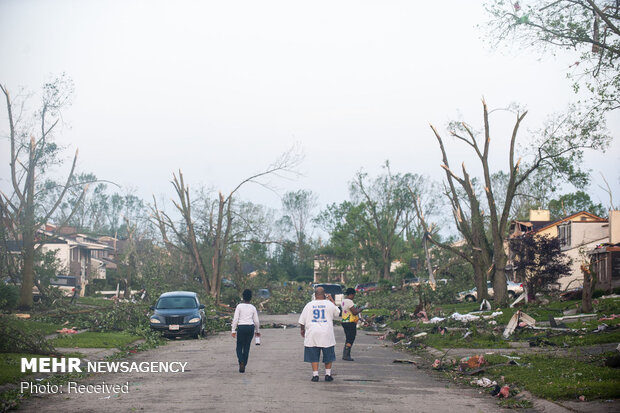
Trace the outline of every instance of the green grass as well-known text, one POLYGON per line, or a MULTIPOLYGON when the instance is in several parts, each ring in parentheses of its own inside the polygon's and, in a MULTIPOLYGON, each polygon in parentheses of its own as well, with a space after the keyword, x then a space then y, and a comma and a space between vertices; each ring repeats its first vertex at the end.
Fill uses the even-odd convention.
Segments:
MULTIPOLYGON (((500 366, 487 368, 484 376, 496 379, 503 375, 506 383, 525 388, 538 397, 554 400, 569 399, 576 399, 583 394, 588 400, 620 398, 620 370, 601 366, 596 362, 585 362, 573 359, 557 357, 550 357, 546 355, 522 355, 518 361, 519 366, 500 366)), ((505 363, 507 358, 494 355, 484 356, 492 364, 505 363)))
POLYGON ((106 299, 102 297, 81 297, 76 301, 80 304, 95 306, 104 307, 109 307, 113 306, 114 302, 111 300, 106 299))
POLYGON ((63 347, 94 348, 119 348, 127 345, 139 339, 140 337, 124 332, 85 332, 80 334, 66 335, 53 339, 50 343, 55 347, 63 347))
POLYGON ((586 346, 609 343, 616 343, 620 342, 620 330, 616 330, 611 332, 587 333, 576 335, 568 335, 551 337, 548 340, 560 346, 567 345, 571 347, 582 346, 586 346))
POLYGON ((600 321, 598 320, 583 321, 571 323, 566 323, 567 327, 575 329, 580 329, 584 328, 588 330, 594 330, 600 325, 604 323, 610 327, 620 324, 620 318, 615 318, 617 319, 600 321))
POLYGON ((60 324, 45 322, 38 321, 30 319, 21 319, 13 316, 9 316, 4 318, 8 322, 22 330, 28 333, 38 332, 44 335, 54 334, 57 330, 63 328, 60 324))
POLYGON ((0 385, 15 382, 20 378, 31 373, 21 373, 21 357, 32 358, 48 357, 48 356, 17 353, 2 353, 0 356, 0 385))

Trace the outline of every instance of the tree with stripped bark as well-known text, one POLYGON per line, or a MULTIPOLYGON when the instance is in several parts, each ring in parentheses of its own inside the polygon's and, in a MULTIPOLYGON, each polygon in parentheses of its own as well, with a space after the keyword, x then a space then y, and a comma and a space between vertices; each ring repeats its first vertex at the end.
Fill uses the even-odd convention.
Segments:
MULTIPOLYGON (((25 112, 26 103, 24 98, 14 99, 5 85, 0 85, 0 89, 4 95, 8 122, 8 139, 10 144, 9 163, 9 177, 11 184, 11 193, 0 193, 0 208, 2 209, 3 229, 9 235, 4 239, 11 239, 21 246, 21 286, 19 304, 20 308, 30 308, 33 303, 33 287, 35 283, 36 254, 42 247, 45 236, 39 230, 53 215, 72 186, 78 154, 76 149, 66 181, 62 183, 47 181, 43 178, 50 168, 61 163, 59 159, 61 149, 54 141, 54 134, 59 127, 62 118, 61 111, 70 104, 73 87, 72 81, 63 75, 44 85, 39 108, 31 118, 25 112), (48 206, 41 200, 54 188, 59 188, 58 194, 48 206)), ((74 208, 67 216, 69 220, 82 200, 88 186, 88 182, 79 182, 80 194, 74 208)), ((57 235, 52 232, 51 237, 57 235)))
MULTIPOLYGON (((516 110, 516 118, 508 142, 508 153, 507 178, 501 191, 497 190, 492 171, 492 156, 490 151, 491 137, 490 111, 483 99, 483 129, 481 136, 466 122, 454 122, 450 124, 450 135, 470 148, 478 160, 483 175, 480 179, 481 191, 476 191, 474 181, 463 162, 461 176, 449 166, 447 151, 441 136, 434 126, 430 125, 442 152, 442 164, 446 177, 446 195, 452 208, 457 228, 466 241, 468 250, 461 255, 472 263, 476 272, 476 285, 479 291, 484 291, 482 281, 488 276, 493 282, 495 301, 504 304, 507 297, 505 268, 508 260, 505 245, 512 203, 519 187, 536 171, 544 170, 558 182, 564 181, 583 186, 587 179, 588 173, 580 168, 585 149, 604 150, 612 139, 605 130, 605 119, 600 112, 581 113, 574 107, 564 115, 552 117, 535 136, 520 156, 516 153, 518 133, 527 111, 516 110)), ((448 245, 436 243, 456 253, 460 251, 448 245)))

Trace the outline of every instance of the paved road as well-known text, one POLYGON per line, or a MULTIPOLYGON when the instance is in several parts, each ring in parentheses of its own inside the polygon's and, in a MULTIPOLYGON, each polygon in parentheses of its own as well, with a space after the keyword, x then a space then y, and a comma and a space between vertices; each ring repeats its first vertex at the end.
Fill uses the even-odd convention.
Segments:
MULTIPOLYGON (((131 361, 187 361, 189 371, 176 374, 168 373, 96 374, 83 383, 104 383, 112 384, 129 382, 130 393, 121 395, 81 394, 61 394, 32 397, 23 404, 21 410, 34 412, 137 411, 170 412, 182 411, 255 412, 327 412, 344 410, 370 412, 495 412, 499 410, 496 400, 473 389, 464 389, 432 377, 413 365, 392 363, 395 358, 411 357, 384 346, 383 341, 359 331, 353 354, 355 362, 336 361, 333 368, 334 382, 323 382, 323 370, 320 383, 310 382, 311 372, 309 365, 303 362, 303 341, 297 328, 283 329, 263 329, 262 346, 252 346, 247 370, 245 374, 238 373, 233 341, 228 333, 221 333, 204 340, 177 340, 157 349, 135 355, 131 361)), ((297 316, 265 316, 260 320, 263 324, 270 322, 296 323, 297 316)), ((340 355, 344 336, 340 327, 336 327, 337 348, 340 355)))

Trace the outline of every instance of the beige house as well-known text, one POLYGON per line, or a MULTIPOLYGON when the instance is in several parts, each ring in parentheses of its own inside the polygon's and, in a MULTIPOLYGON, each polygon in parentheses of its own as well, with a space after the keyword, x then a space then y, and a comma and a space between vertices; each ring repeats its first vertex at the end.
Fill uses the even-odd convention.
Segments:
POLYGON ((47 239, 43 242, 41 248, 42 252, 55 251, 57 259, 60 261, 60 274, 75 276, 82 287, 80 293, 82 297, 85 292, 85 287, 91 279, 106 279, 106 264, 102 258, 112 249, 111 247, 83 234, 73 233, 69 230, 64 228, 59 232, 63 235, 53 236, 56 227, 47 224, 46 227, 40 231, 40 235, 47 239))
MULTIPOLYGON (((608 242, 611 230, 609 221, 585 211, 575 213, 555 221, 550 220, 549 211, 543 210, 532 210, 530 214, 530 221, 513 221, 510 226, 509 239, 528 233, 543 236, 558 237, 564 254, 572 259, 572 270, 570 275, 561 278, 557 281, 561 290, 578 287, 583 284, 583 275, 580 268, 582 264, 589 261, 588 252, 601 243, 608 242)), ((611 211, 611 214, 618 211, 611 211)))

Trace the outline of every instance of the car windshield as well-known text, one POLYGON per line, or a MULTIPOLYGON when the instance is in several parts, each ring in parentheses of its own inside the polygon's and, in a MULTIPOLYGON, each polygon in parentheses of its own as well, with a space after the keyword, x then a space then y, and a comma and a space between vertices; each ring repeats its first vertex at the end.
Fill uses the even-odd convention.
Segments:
POLYGON ((157 304, 156 309, 189 309, 196 308, 197 304, 195 299, 191 297, 175 296, 169 297, 163 297, 159 299, 157 304))

